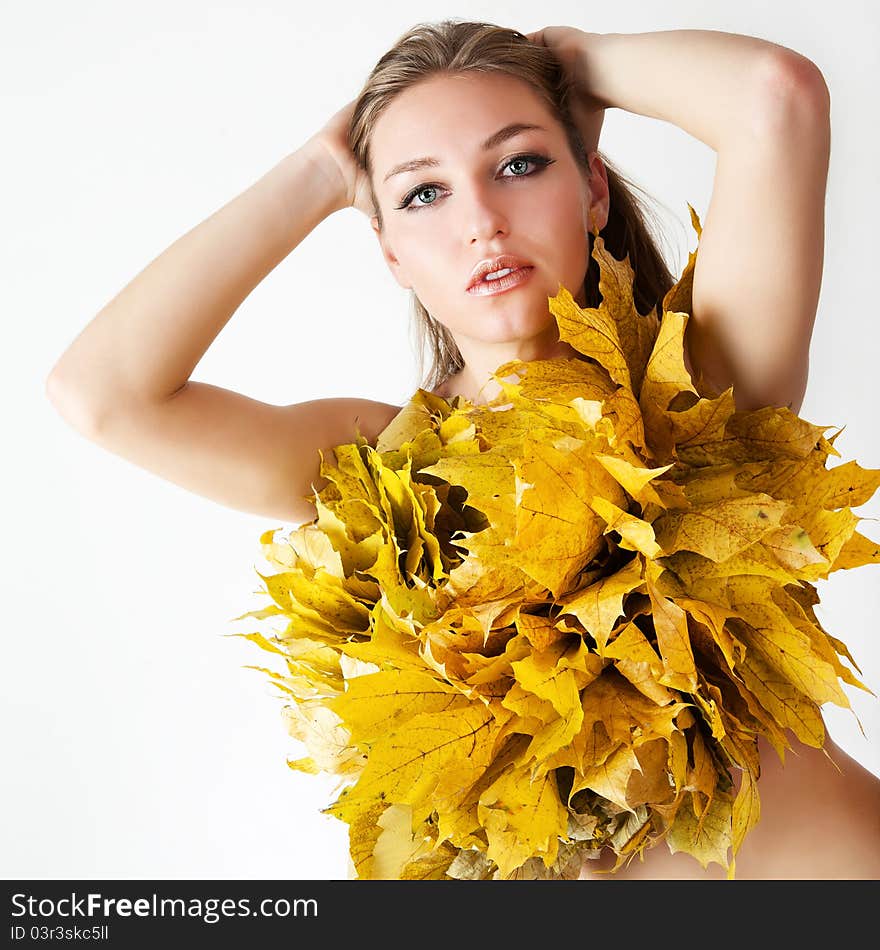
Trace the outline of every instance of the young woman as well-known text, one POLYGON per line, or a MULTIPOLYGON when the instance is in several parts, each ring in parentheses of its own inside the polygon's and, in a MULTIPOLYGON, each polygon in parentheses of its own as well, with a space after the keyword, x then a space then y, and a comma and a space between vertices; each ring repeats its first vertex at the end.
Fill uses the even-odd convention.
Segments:
MULTIPOLYGON (((616 259, 630 255, 638 311, 648 313, 674 282, 658 250, 633 187, 597 150, 604 109, 615 107, 674 123, 718 152, 717 172, 702 234, 686 340, 688 368, 719 390, 733 384, 738 409, 787 405, 797 413, 806 387, 809 345, 822 275, 824 198, 830 147, 828 91, 818 68, 798 53, 752 37, 708 31, 600 35, 552 26, 527 36, 486 24, 448 22, 417 25, 380 59, 357 98, 246 191, 168 248, 97 315, 61 357, 48 380, 48 397, 69 422, 100 445, 174 482, 230 507, 299 524, 313 519, 308 486, 320 487, 318 450, 380 433, 402 407, 354 397, 274 406, 189 378, 203 354, 253 288, 329 214, 352 205, 369 217, 387 264, 399 285, 412 291, 416 324, 434 354, 423 388, 483 404, 499 393, 490 373, 506 360, 578 355, 560 340, 546 301, 564 284, 582 307, 598 305, 598 267, 590 257, 595 227, 616 259)), ((823 752, 794 741, 783 768, 772 748, 762 747, 762 817, 737 856, 737 878, 880 877, 880 781, 829 740, 823 752)), ((705 871, 690 856, 655 847, 613 878, 724 877, 718 864, 705 871)), ((584 880, 612 865, 604 857, 583 867, 584 880)))

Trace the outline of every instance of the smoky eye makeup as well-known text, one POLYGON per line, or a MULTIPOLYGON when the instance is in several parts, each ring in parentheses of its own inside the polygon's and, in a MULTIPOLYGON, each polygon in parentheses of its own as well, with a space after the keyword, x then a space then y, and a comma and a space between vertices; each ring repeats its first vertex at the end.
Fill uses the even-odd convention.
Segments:
MULTIPOLYGON (((535 152, 517 154, 506 160, 502 165, 502 169, 517 163, 530 163, 535 166, 534 170, 525 173, 502 176, 503 178, 515 180, 532 177, 556 161, 547 155, 535 152)), ((442 185, 435 182, 425 182, 416 186, 406 193, 399 204, 395 206, 395 210, 418 211, 436 204, 436 200, 421 204, 411 204, 414 198, 424 192, 442 190, 442 185)))

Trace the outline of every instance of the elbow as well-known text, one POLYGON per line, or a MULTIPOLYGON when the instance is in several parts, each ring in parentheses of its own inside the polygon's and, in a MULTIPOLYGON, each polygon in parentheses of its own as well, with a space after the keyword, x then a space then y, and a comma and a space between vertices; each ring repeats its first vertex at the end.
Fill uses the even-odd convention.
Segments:
POLYGON ((763 69, 759 73, 757 100, 753 114, 760 129, 764 133, 788 127, 792 122, 802 123, 807 122, 828 124, 830 117, 830 92, 821 69, 810 59, 788 48, 778 47, 769 54, 763 69))
POLYGON ((736 411, 753 411, 768 407, 786 408, 798 416, 806 392, 808 375, 808 361, 804 360, 796 370, 781 371, 772 375, 765 383, 752 379, 738 386, 733 383, 733 393, 736 411))
POLYGON ((46 378, 44 390, 46 397, 50 403, 67 423, 79 432, 90 438, 95 431, 97 424, 96 415, 84 402, 81 398, 77 398, 64 383, 58 374, 54 371, 46 378))
POLYGON ((44 389, 46 397, 55 408, 59 409, 63 398, 62 393, 62 386, 59 375, 54 369, 45 380, 44 389))

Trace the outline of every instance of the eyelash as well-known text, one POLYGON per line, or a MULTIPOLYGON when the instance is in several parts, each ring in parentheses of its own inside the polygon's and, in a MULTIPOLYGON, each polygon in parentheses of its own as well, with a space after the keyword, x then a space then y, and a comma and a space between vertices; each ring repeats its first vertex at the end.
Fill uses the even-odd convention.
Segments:
MULTIPOLYGON (((526 160, 538 166, 538 170, 519 175, 504 176, 510 178, 526 178, 539 173, 545 167, 556 161, 542 154, 521 154, 512 157, 503 164, 502 169, 515 162, 526 160)), ((416 195, 427 189, 441 187, 435 183, 426 183, 418 186, 410 191, 404 198, 401 204, 396 206, 396 210, 417 211, 435 204, 436 200, 428 204, 411 206, 410 203, 416 195)))

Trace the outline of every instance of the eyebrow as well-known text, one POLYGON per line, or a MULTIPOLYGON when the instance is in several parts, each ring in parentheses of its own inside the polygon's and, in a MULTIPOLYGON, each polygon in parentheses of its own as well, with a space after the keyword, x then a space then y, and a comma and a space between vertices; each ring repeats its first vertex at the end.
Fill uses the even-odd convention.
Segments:
MULTIPOLYGON (((512 123, 497 131, 483 142, 481 148, 485 151, 491 150, 509 139, 525 131, 537 130, 546 132, 548 130, 542 126, 526 123, 512 123)), ((427 167, 435 167, 441 164, 435 157, 421 157, 404 162, 393 167, 385 176, 383 183, 388 181, 393 176, 427 167)))

